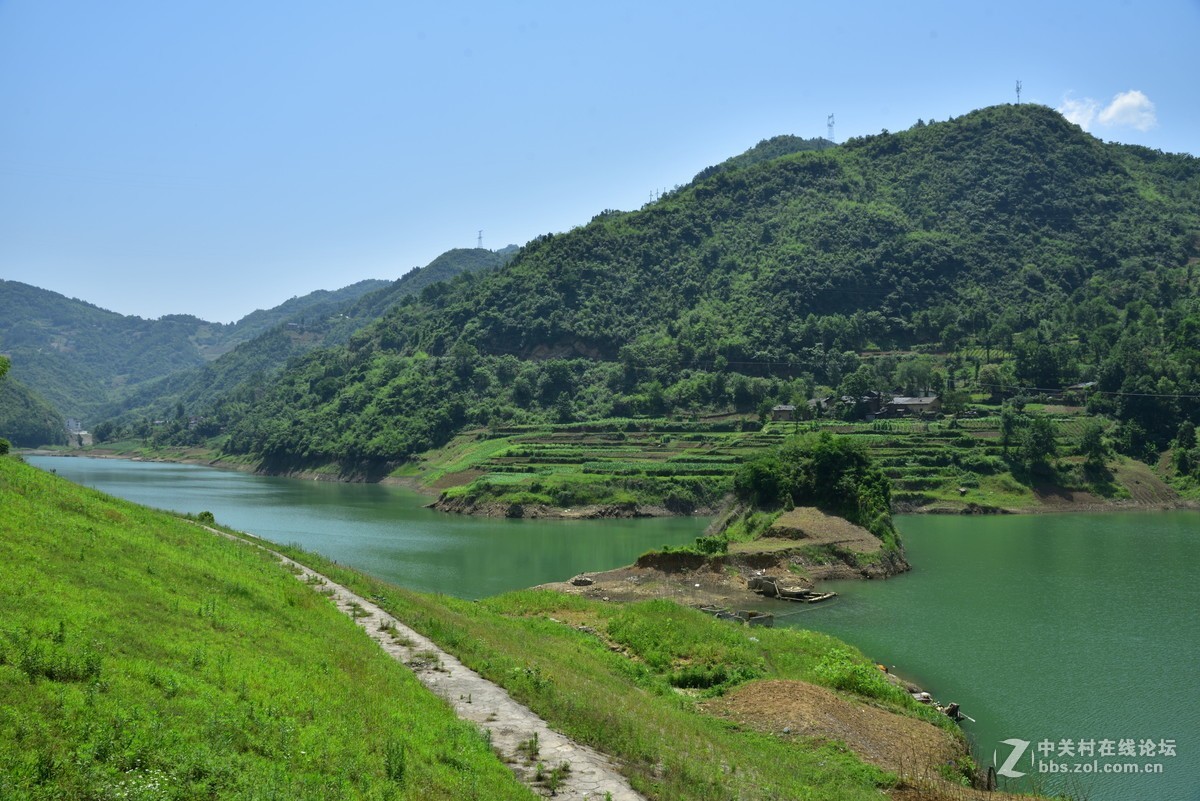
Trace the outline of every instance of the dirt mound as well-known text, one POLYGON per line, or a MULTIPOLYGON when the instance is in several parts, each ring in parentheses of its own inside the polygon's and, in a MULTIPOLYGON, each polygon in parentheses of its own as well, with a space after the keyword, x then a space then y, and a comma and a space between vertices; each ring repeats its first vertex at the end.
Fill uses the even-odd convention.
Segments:
POLYGON ((843 518, 827 514, 813 507, 800 507, 782 514, 768 530, 767 537, 800 540, 807 544, 832 546, 861 553, 875 553, 882 549, 882 542, 863 527, 854 524, 843 518))
POLYGON ((702 708, 708 713, 734 721, 747 728, 782 736, 814 737, 843 742, 863 760, 900 776, 903 783, 889 794, 896 799, 924 799, 928 801, 946 801, 962 799, 983 799, 999 801, 1013 797, 1003 793, 985 793, 945 781, 941 769, 967 754, 965 745, 948 732, 926 722, 846 699, 828 689, 800 681, 768 680, 748 683, 722 697, 703 703, 702 708))
POLYGON ((749 683, 723 697, 703 704, 706 711, 761 731, 815 737, 842 741, 865 761, 898 774, 937 772, 940 766, 952 763, 965 752, 950 734, 926 722, 847 700, 828 689, 800 681, 772 680, 749 683))

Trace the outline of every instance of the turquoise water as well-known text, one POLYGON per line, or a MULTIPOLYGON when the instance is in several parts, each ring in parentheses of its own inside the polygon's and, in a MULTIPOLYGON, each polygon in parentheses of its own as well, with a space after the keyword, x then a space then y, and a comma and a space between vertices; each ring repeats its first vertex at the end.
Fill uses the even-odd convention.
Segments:
POLYGON ((1200 582, 1192 572, 1200 562, 1200 512, 1163 512, 976 517, 954 516, 909 516, 898 519, 914 571, 887 581, 830 583, 842 595, 827 606, 805 607, 780 622, 822 630, 845 639, 929 690, 941 701, 957 701, 977 722, 964 724, 980 762, 1001 765, 1014 748, 1001 742, 1013 738, 1032 743, 1015 770, 1030 775, 1007 783, 1013 789, 1032 786, 1101 801, 1124 799, 1200 799, 1200 582), (1099 757, 1096 753, 1103 740, 1136 740, 1175 741, 1175 756, 1099 757), (1038 761, 1049 762, 1036 748, 1044 740, 1055 741, 1054 762, 1101 772, 1129 764, 1142 771, 1161 763, 1162 773, 1039 773, 1038 761), (1095 741, 1092 757, 1078 758, 1080 741, 1095 741), (1061 740, 1070 740, 1076 757, 1057 756, 1061 740))
POLYGON ((296 544, 381 578, 413 589, 476 598, 569 578, 581 572, 609 569, 627 564, 649 549, 692 542, 708 522, 698 518, 611 519, 579 521, 494 519, 444 514, 423 507, 430 499, 405 488, 367 484, 349 484, 266 477, 189 465, 78 457, 29 456, 28 463, 74 481, 147 506, 185 513, 212 512, 218 522, 282 544, 296 544))
MULTIPOLYGON (((1013 748, 1001 741, 1013 739, 1031 743, 1014 769, 1028 776, 1006 781, 1010 789, 1034 787, 1098 801, 1200 798, 1200 582, 1191 572, 1200 562, 1200 512, 973 517, 911 516, 898 518, 914 571, 887 581, 831 583, 841 596, 820 606, 774 604, 782 625, 797 625, 833 633, 931 691, 942 701, 957 701, 977 722, 964 724, 980 763, 1001 765, 1013 748), (1111 741, 1173 741, 1175 757, 1058 757, 1059 743, 1111 741), (1039 764, 1051 759, 1072 769, 1161 766, 1162 773, 1039 773, 1039 764), (1055 742, 1053 758, 1037 752, 1043 741, 1055 742)), ((81 483, 146 505, 185 512, 211 511, 221 522, 277 542, 295 543, 404 586, 474 598, 626 564, 651 547, 689 542, 704 528, 705 520, 511 521, 452 516, 423 509, 426 498, 400 488, 267 478, 194 466, 61 457, 28 457, 29 462, 81 483)))

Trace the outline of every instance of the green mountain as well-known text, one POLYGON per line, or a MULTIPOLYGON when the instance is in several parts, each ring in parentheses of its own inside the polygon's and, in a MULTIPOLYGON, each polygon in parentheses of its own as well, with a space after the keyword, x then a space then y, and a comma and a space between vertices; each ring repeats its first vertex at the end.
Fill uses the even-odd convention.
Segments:
MULTIPOLYGON (((859 351, 906 348, 951 351, 970 342, 1011 356, 1009 383, 1054 390, 1085 378, 1097 381, 1096 408, 1142 428, 1139 437, 1163 445, 1183 419, 1198 420, 1200 311, 1194 265, 1200 250, 1200 160, 1098 141, 1044 106, 990 107, 946 122, 850 140, 838 147, 796 152, 718 169, 637 212, 605 212, 569 234, 542 236, 522 249, 507 267, 488 274, 462 276, 404 301, 340 347, 311 352, 268 387, 219 398, 205 413, 214 430, 229 433, 225 448, 280 464, 390 464, 444 441, 464 426, 739 410, 808 397, 815 385, 837 387, 864 368, 859 351)), ((904 376, 894 360, 880 363, 877 382, 894 387, 904 376)))
POLYGON ((365 294, 388 284, 382 281, 364 281, 335 292, 320 291, 289 300, 276 309, 255 312, 233 325, 206 322, 190 315, 170 315, 154 320, 118 314, 85 302, 22 283, 0 280, 0 351, 9 354, 22 381, 61 414, 86 420, 98 418, 102 412, 141 388, 179 370, 199 366, 242 342, 256 337, 279 320, 318 315, 360 298, 365 294))
POLYGON ((214 359, 242 343, 247 342, 283 324, 311 319, 318 320, 327 315, 333 314, 343 306, 389 285, 387 281, 379 279, 367 279, 334 291, 317 290, 306 295, 292 298, 271 309, 254 311, 229 326, 221 340, 220 347, 203 347, 202 352, 206 359, 214 359))
POLYGON ((757 145, 741 154, 732 157, 718 164, 707 168, 696 175, 693 182, 700 182, 720 172, 727 172, 751 166, 758 163, 801 152, 824 149, 834 147, 834 143, 822 138, 806 139, 792 135, 781 135, 760 141, 757 145))
MULTIPOLYGON (((290 360, 315 348, 343 343, 355 332, 377 319, 403 299, 423 292, 426 288, 457 275, 492 269, 505 265, 518 248, 512 245, 497 251, 481 249, 453 249, 438 256, 425 267, 413 269, 394 282, 362 282, 376 285, 372 291, 345 295, 349 287, 336 293, 317 293, 292 300, 268 312, 256 312, 234 325, 239 329, 254 316, 256 324, 270 318, 275 324, 265 329, 257 324, 255 336, 246 339, 238 329, 226 341, 238 343, 229 351, 205 365, 178 371, 129 395, 121 404, 109 408, 108 413, 127 423, 138 418, 155 419, 173 417, 180 404, 188 411, 201 411, 207 403, 245 383, 251 392, 290 360), (290 307, 292 314, 280 313, 290 307)), ((195 437, 212 433, 210 424, 202 422, 190 429, 195 437)), ((106 434, 112 427, 102 429, 106 434)))

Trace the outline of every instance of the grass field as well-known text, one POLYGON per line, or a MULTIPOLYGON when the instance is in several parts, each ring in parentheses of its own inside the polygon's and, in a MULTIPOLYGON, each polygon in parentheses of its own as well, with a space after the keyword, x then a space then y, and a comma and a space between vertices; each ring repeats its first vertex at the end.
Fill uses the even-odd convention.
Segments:
POLYGON ((256 549, 215 537, 193 524, 82 488, 8 458, 0 458, 0 571, 5 589, 0 594, 0 798, 61 799, 306 799, 513 799, 533 797, 492 753, 487 742, 325 600, 256 549))

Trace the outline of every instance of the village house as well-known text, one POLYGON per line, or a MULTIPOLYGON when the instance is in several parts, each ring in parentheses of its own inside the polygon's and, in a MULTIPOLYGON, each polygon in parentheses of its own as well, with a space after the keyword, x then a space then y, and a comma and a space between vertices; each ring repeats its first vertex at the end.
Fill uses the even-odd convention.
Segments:
POLYGON ((903 397, 898 396, 892 398, 890 402, 884 407, 879 416, 884 417, 891 417, 912 415, 916 416, 937 414, 941 409, 942 405, 941 399, 937 396, 903 397))
POLYGON ((796 406, 787 404, 781 404, 773 407, 771 411, 771 419, 776 422, 783 421, 792 421, 796 419, 796 406))

